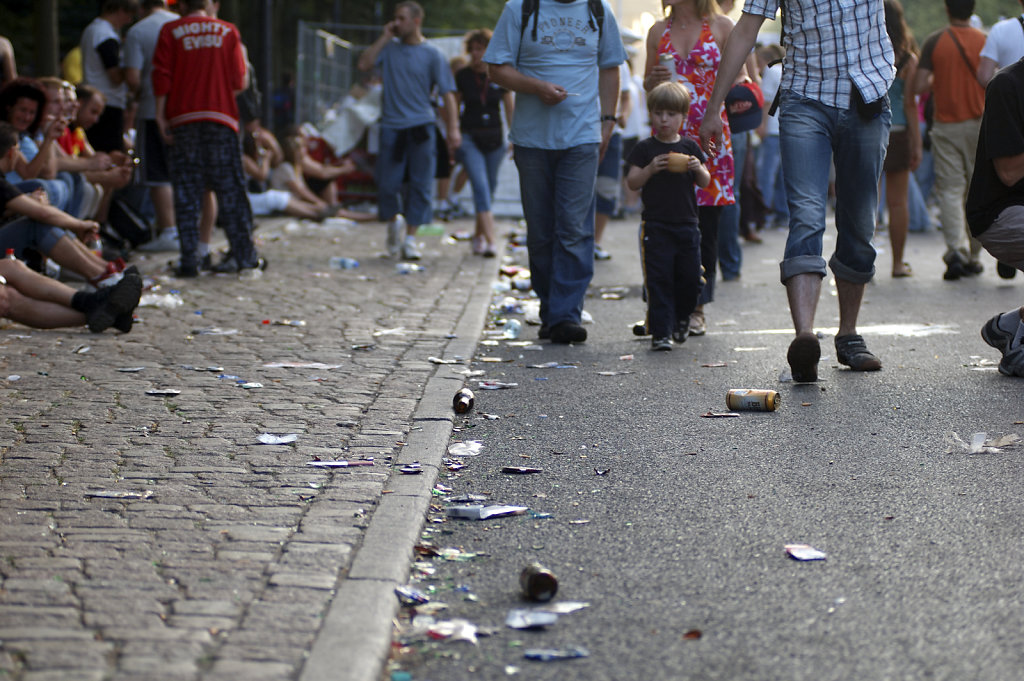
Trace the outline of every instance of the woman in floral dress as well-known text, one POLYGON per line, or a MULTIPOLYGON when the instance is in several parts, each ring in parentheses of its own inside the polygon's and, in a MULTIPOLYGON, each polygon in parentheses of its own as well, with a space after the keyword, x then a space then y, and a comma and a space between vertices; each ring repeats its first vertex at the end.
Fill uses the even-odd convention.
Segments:
MULTIPOLYGON (((669 16, 652 26, 647 37, 647 59, 644 83, 645 90, 649 91, 658 84, 674 78, 686 87, 692 97, 688 119, 684 123, 681 134, 699 142, 698 130, 706 112, 708 100, 713 90, 723 48, 733 26, 732 20, 721 14, 715 0, 663 0, 663 6, 669 8, 669 16), (671 61, 663 60, 663 55, 670 55, 671 61)), ((723 147, 709 157, 707 164, 712 180, 708 187, 696 189, 700 224, 702 263, 706 282, 690 322, 690 335, 703 335, 705 331, 704 305, 712 301, 718 256, 717 239, 719 219, 723 206, 736 203, 733 192, 734 161, 726 112, 724 105, 718 113, 723 123, 723 147)), ((741 79, 745 79, 745 73, 741 71, 741 79)))

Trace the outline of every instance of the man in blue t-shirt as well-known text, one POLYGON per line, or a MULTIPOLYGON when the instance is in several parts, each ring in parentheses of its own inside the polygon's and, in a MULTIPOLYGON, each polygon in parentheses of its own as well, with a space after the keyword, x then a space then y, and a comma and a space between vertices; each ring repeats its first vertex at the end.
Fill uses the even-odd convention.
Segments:
POLYGON ((407 0, 396 5, 394 20, 385 25, 382 34, 359 58, 358 68, 364 72, 376 67, 381 75, 383 96, 379 151, 377 163, 378 212, 381 220, 388 222, 388 250, 391 255, 400 255, 407 260, 418 260, 421 256, 415 242, 417 228, 431 219, 431 185, 436 170, 435 114, 430 97, 435 88, 443 97, 448 146, 451 157, 461 144, 453 76, 444 56, 438 48, 426 42, 421 30, 424 13, 418 2, 407 0), (407 174, 409 185, 408 200, 403 216, 400 196, 403 180, 407 174))
POLYGON ((616 108, 619 95, 619 66, 626 58, 617 23, 607 3, 601 0, 596 13, 593 0, 527 0, 535 7, 523 26, 523 0, 508 0, 484 56, 492 82, 516 93, 516 109, 510 135, 520 179, 522 203, 528 230, 528 245, 532 285, 540 300, 541 336, 559 344, 585 341, 588 333, 580 323, 584 297, 593 274, 595 186, 598 165, 616 124, 616 108))

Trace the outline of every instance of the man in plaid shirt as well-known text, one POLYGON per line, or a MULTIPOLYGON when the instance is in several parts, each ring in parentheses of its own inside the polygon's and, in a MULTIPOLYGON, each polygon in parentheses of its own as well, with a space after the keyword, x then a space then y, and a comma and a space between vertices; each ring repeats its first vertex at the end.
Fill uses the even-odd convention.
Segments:
MULTIPOLYGON (((748 0, 724 51, 709 109, 720 106, 756 40, 759 27, 782 7, 786 53, 779 100, 780 144, 790 212, 790 229, 781 269, 796 333, 787 354, 794 382, 816 381, 820 347, 813 329, 815 312, 826 267, 821 248, 825 227, 830 163, 834 158, 836 170, 836 250, 828 263, 836 279, 840 312, 839 332, 835 340, 838 361, 856 371, 880 370, 882 362, 868 350, 862 337, 856 333, 856 324, 865 286, 874 274, 875 251, 872 245, 878 184, 887 145, 891 116, 886 95, 895 75, 893 50, 885 29, 883 0, 748 0)), ((700 130, 702 144, 709 153, 721 138, 721 121, 706 116, 700 130)))

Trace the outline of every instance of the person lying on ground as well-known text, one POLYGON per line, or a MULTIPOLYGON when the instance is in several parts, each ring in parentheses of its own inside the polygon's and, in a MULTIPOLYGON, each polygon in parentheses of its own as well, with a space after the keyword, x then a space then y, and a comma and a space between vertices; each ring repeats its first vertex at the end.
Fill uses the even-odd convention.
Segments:
POLYGON ((2 259, 0 263, 0 316, 32 328, 49 329, 87 325, 91 332, 98 333, 112 327, 127 334, 133 326, 133 312, 139 303, 142 286, 141 277, 134 267, 128 269, 123 277, 113 286, 90 291, 80 291, 33 271, 18 259, 2 259))

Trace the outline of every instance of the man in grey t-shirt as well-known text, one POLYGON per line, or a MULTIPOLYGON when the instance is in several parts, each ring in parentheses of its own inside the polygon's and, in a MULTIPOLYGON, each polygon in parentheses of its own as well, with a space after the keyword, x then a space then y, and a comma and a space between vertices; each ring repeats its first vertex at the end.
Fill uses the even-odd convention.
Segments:
POLYGON ((100 119, 88 132, 89 141, 96 151, 123 151, 124 111, 127 101, 121 57, 120 31, 135 19, 138 9, 138 0, 104 0, 100 16, 93 20, 84 30, 80 41, 83 69, 83 82, 97 88, 106 98, 106 107, 100 119))
POLYGON ((157 224, 160 232, 157 238, 139 248, 143 251, 179 251, 179 244, 173 206, 173 194, 166 158, 166 151, 156 123, 156 107, 151 76, 153 55, 161 29, 165 24, 178 18, 178 14, 168 11, 165 0, 142 0, 141 4, 144 17, 127 32, 124 44, 124 75, 126 84, 138 102, 137 123, 138 136, 136 144, 142 163, 140 167, 143 181, 150 188, 150 194, 156 213, 157 224))

